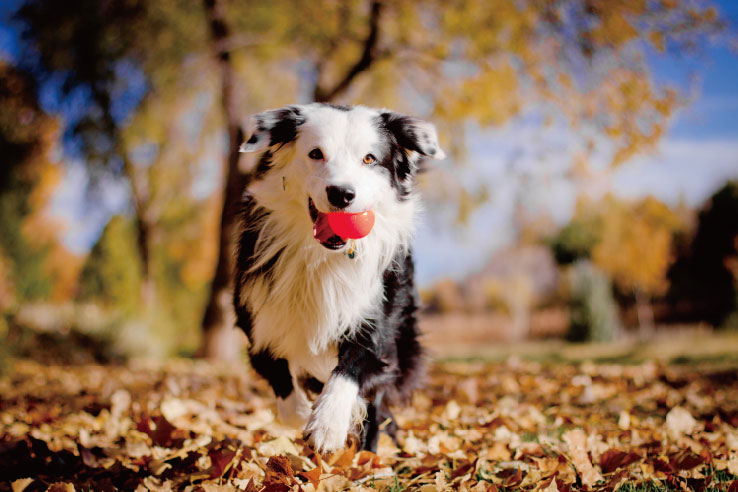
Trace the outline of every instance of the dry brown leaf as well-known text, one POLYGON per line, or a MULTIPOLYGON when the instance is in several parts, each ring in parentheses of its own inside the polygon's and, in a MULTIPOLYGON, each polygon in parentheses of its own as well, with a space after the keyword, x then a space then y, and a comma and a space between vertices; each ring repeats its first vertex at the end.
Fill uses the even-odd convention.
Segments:
POLYGON ((569 449, 569 454, 572 462, 575 466, 583 484, 588 487, 592 487, 596 482, 603 478, 594 468, 589 459, 586 448, 586 434, 580 429, 575 429, 566 432, 562 437, 567 444, 569 449))
POLYGON ((288 437, 283 435, 276 438, 276 439, 261 443, 257 445, 258 450, 261 455, 270 457, 271 456, 289 454, 299 455, 300 454, 295 445, 288 437))
POLYGON ((309 481, 316 489, 319 487, 321 474, 322 474, 322 466, 319 466, 309 471, 303 471, 298 474, 309 481))
POLYGON ((241 490, 236 486, 227 484, 223 485, 212 483, 204 482, 200 484, 204 492, 236 492, 241 490))
POLYGON ((446 478, 444 473, 440 471, 437 471, 434 477, 434 481, 437 492, 442 492, 446 490, 447 486, 446 478))
POLYGON ((23 492, 28 486, 34 482, 34 478, 24 478, 13 481, 11 485, 12 492, 23 492))
POLYGON ((285 456, 271 456, 266 465, 266 476, 264 480, 264 484, 271 484, 280 483, 290 485, 295 481, 294 474, 289 458, 285 456))
POLYGON ((350 466, 356 454, 356 449, 352 446, 342 451, 339 451, 333 454, 327 462, 328 465, 334 467, 338 470, 344 469, 350 466))
POLYGON ((630 453, 615 449, 610 449, 601 455, 600 454, 599 463, 600 467, 603 473, 607 474, 612 472, 621 467, 625 467, 640 459, 639 455, 633 452, 630 453))
POLYGON ((666 420, 665 424, 668 432, 671 439, 678 439, 681 435, 690 434, 697 428, 697 422, 690 413, 689 411, 682 407, 678 406, 671 409, 666 416, 666 420))
POLYGON ((47 488, 47 492, 75 492, 75 486, 71 483, 66 483, 58 482, 52 484, 47 488))
POLYGON ((559 492, 559 491, 555 477, 548 486, 542 489, 541 488, 541 492, 559 492))

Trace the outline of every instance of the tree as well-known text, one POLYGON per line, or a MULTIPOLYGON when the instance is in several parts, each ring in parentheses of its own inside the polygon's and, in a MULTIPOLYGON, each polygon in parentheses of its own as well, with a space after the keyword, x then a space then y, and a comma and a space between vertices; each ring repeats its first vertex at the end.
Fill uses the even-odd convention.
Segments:
POLYGON ((712 195, 698 217, 696 230, 690 240, 685 240, 679 252, 679 256, 669 271, 670 287, 668 297, 679 313, 689 319, 706 321, 716 326, 722 326, 738 308, 738 270, 735 265, 738 254, 738 182, 730 181, 712 195))
POLYGON ((673 260, 673 237, 684 228, 683 220, 664 204, 652 197, 648 197, 635 204, 619 202, 611 197, 607 197, 602 212, 602 229, 600 239, 593 249, 592 254, 593 262, 611 277, 620 291, 631 295, 635 298, 641 335, 650 335, 653 330, 653 316, 650 303, 653 298, 665 294, 668 288, 667 271, 673 260))
POLYGON ((210 28, 210 40, 220 73, 222 110, 225 117, 228 139, 228 147, 225 167, 226 177, 223 189, 223 202, 219 234, 219 254, 203 319, 203 339, 200 349, 200 355, 232 359, 238 358, 240 346, 234 339, 232 331, 234 317, 226 315, 232 311, 230 305, 232 301, 230 294, 232 271, 232 240, 236 218, 236 212, 242 191, 248 181, 239 169, 239 147, 244 140, 244 133, 240 125, 240 118, 235 100, 236 78, 230 51, 226 44, 232 33, 226 19, 225 4, 224 0, 203 0, 210 28))
POLYGON ((121 216, 114 216, 106 226, 97 242, 93 247, 85 262, 80 276, 79 299, 85 301, 98 301, 106 305, 129 310, 136 309, 140 303, 139 293, 142 280, 142 270, 139 257, 136 252, 135 229, 132 223, 121 216))
MULTIPOLYGON (((640 328, 643 335, 649 335, 653 328, 653 317, 650 303, 653 298, 664 295, 668 287, 667 271, 673 261, 674 237, 684 230, 685 225, 681 217, 655 198, 647 197, 637 202, 621 201, 609 194, 595 204, 583 198, 578 202, 574 218, 552 239, 548 241, 559 263, 564 265, 589 259, 599 272, 590 275, 592 284, 604 284, 596 278, 601 272, 607 275, 613 282, 618 291, 635 299, 640 328)), ((586 273, 576 274, 584 279, 586 273)))
POLYGON ((577 202, 574 216, 570 222, 559 230, 553 237, 547 239, 546 242, 552 250, 557 263, 561 265, 568 265, 580 260, 591 258, 593 249, 602 236, 602 223, 600 215, 596 212, 596 208, 588 200, 580 198, 577 202))
POLYGON ((567 272, 567 278, 569 291, 570 323, 566 338, 571 341, 581 342, 585 341, 604 342, 611 342, 617 339, 622 329, 618 316, 617 305, 614 298, 611 278, 586 259, 575 261, 567 272))
POLYGON ((154 6, 143 0, 103 2, 88 0, 72 3, 50 0, 29 0, 20 7, 16 16, 21 25, 27 49, 20 62, 45 82, 54 84, 62 96, 58 110, 64 110, 69 123, 65 133, 70 142, 66 150, 81 154, 94 174, 106 174, 125 179, 129 182, 137 232, 136 238, 144 276, 141 297, 146 303, 154 299, 154 285, 151 273, 151 236, 155 234, 156 218, 152 207, 146 170, 136 166, 132 158, 132 149, 126 146, 123 133, 132 114, 149 93, 170 88, 184 57, 191 53, 193 44, 202 40, 187 19, 192 17, 183 2, 167 2, 154 6))
MULTIPOLYGON (((58 126, 57 121, 42 110, 38 101, 36 84, 28 74, 0 62, 0 153, 3 157, 3 164, 0 170, 0 261, 3 265, 4 300, 0 300, 0 310, 10 309, 17 302, 47 299, 64 290, 59 281, 59 275, 67 275, 57 262, 49 261, 55 258, 71 267, 73 278, 76 261, 57 241, 55 234, 59 227, 48 218, 46 209, 58 180, 58 169, 50 159, 57 138, 58 126)), ((66 291, 67 299, 71 293, 66 291)))
MULTIPOLYGON (((166 129, 175 125, 161 116, 180 112, 179 102, 193 92, 200 96, 211 87, 206 83, 197 87, 187 86, 188 81, 201 79, 212 71, 207 39, 209 23, 205 9, 192 8, 192 3, 174 0, 155 4, 141 1, 127 2, 78 2, 73 5, 55 1, 29 0, 19 10, 17 18, 22 25, 28 51, 23 59, 45 81, 59 82, 63 100, 83 103, 73 117, 67 135, 74 149, 79 149, 93 172, 104 172, 129 182, 135 219, 137 244, 143 271, 141 299, 151 306, 157 273, 155 252, 164 234, 165 205, 161 191, 172 183, 162 181, 162 169, 178 150, 191 143, 191 135, 173 142, 167 138, 173 135, 166 129), (146 154, 146 163, 138 165, 136 155, 146 154), (151 108, 159 108, 157 122, 151 108)), ((230 226, 242 185, 233 170, 237 160, 237 153, 225 170, 220 253, 212 290, 219 293, 228 282, 228 270, 230 226)), ((241 16, 243 29, 254 34, 269 26, 258 8, 249 8, 248 16, 241 16)), ((228 54, 241 40, 221 38, 212 45, 214 51, 228 54)), ((227 126, 233 129, 236 117, 246 112, 240 107, 229 109, 227 126)), ((206 116, 199 132, 200 137, 211 132, 214 119, 206 116)), ((223 318, 216 308, 215 325, 223 325, 223 318)), ((194 161, 191 156, 180 164, 194 161)), ((205 320, 214 318, 206 313, 205 320)), ((238 344, 223 344, 235 348, 238 344)))

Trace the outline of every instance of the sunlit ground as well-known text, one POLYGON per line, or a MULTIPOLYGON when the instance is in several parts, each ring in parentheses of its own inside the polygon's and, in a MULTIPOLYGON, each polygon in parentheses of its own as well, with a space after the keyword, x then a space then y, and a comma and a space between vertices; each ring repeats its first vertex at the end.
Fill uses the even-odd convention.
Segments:
POLYGON ((53 483, 65 484, 48 490, 201 490, 208 491, 263 490, 425 490, 499 490, 655 490, 734 491, 738 485, 738 333, 713 334, 692 329, 642 342, 634 340, 612 345, 576 345, 553 341, 479 347, 463 354, 459 346, 443 354, 447 361, 432 363, 426 387, 415 395, 411 405, 395 411, 400 428, 397 444, 383 437, 377 456, 352 449, 319 458, 302 442, 299 431, 278 425, 274 419, 274 399, 266 384, 241 363, 228 365, 181 359, 162 362, 134 361, 122 366, 49 366, 22 360, 11 360, 0 383, 0 490, 45 490, 53 483))
POLYGON ((485 341, 469 344, 456 344, 452 341, 428 336, 428 344, 433 354, 440 359, 477 359, 492 362, 504 361, 510 358, 519 358, 543 362, 570 362, 575 363, 590 360, 600 363, 636 364, 649 360, 656 360, 674 364, 694 364, 709 363, 731 365, 738 365, 738 331, 714 332, 706 327, 694 326, 686 326, 682 328, 676 327, 655 333, 652 338, 644 340, 636 335, 626 336, 620 341, 609 343, 570 343, 559 339, 524 341, 517 343, 508 343, 485 341))

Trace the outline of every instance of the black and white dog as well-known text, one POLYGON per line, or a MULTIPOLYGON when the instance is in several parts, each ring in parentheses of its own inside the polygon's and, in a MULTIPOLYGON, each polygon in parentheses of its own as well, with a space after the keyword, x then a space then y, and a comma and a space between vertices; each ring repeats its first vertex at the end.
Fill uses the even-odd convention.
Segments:
MULTIPOLYGON (((315 103, 287 107, 258 114, 251 119, 247 141, 241 147, 241 152, 256 152, 251 161, 255 173, 244 194, 235 270, 235 306, 238 324, 250 339, 249 355, 253 368, 269 381, 277 397, 279 418, 284 422, 304 428, 305 438, 321 453, 343 447, 350 431, 360 429, 362 448, 376 450, 380 424, 391 417, 387 404, 406 399, 419 380, 422 356, 416 321, 417 300, 413 280, 413 263, 408 245, 419 203, 414 180, 422 158, 444 158, 433 124, 385 110, 315 103), (372 210, 376 223, 367 236, 356 241, 314 232, 319 216, 334 212, 360 212, 372 210)), ((391 422, 386 429, 392 435, 396 427, 391 422)))

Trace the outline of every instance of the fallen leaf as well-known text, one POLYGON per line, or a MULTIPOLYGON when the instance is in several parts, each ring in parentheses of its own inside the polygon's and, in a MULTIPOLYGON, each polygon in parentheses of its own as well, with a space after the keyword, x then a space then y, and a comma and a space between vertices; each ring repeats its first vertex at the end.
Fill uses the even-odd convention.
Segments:
POLYGON ((259 443, 258 450, 261 455, 270 457, 271 456, 289 454, 299 455, 299 452, 291 440, 283 435, 273 440, 259 443))
POLYGON ((670 457, 670 465, 675 471, 690 470, 705 463, 705 459, 701 456, 694 453, 690 450, 684 450, 671 456, 670 457))
POLYGON ((334 467, 339 470, 345 469, 351 465, 356 454, 356 449, 352 446, 344 450, 334 453, 331 457, 327 462, 330 466, 334 467))
POLYGON ((11 485, 12 492, 23 492, 28 486, 34 482, 34 478, 23 478, 13 481, 11 485))
POLYGON ((204 492, 235 492, 241 490, 237 487, 232 485, 222 485, 210 483, 202 483, 201 486, 204 492))
POLYGON ((687 410, 682 407, 678 406, 671 409, 666 416, 666 420, 665 424, 668 432, 671 439, 678 439, 681 435, 690 434, 696 429, 697 423, 688 410, 687 410))
POLYGON ((601 469, 603 473, 608 474, 622 467, 626 467, 632 463, 637 461, 641 458, 638 454, 631 452, 630 453, 615 449, 609 449, 600 456, 599 463, 601 469))
POLYGON ((439 471, 435 473, 434 479, 435 485, 437 492, 443 492, 446 490, 447 486, 446 478, 444 473, 440 471, 439 471))
POLYGON ((320 483, 320 479, 322 472, 322 467, 319 466, 309 471, 303 471, 298 474, 309 481, 317 490, 320 483))
POLYGON ((58 482, 52 484, 47 488, 47 492, 75 492, 75 486, 71 483, 66 483, 58 482))
POLYGON ((283 484, 290 485, 295 482, 294 473, 289 459, 285 456, 272 456, 268 461, 266 465, 266 476, 264 480, 264 484, 283 484))
POLYGON ((630 414, 624 410, 620 412, 620 413, 618 421, 618 427, 622 430, 628 430, 630 427, 631 421, 630 414))
POLYGON ((541 488, 541 492, 559 492, 558 486, 557 485, 555 477, 548 486, 542 489, 541 488))
POLYGON ((602 480, 602 476, 594 469, 589 459, 586 448, 586 434, 580 429, 575 429, 566 432, 562 437, 569 447, 569 454, 574 465, 584 485, 591 488, 597 481, 602 480))

